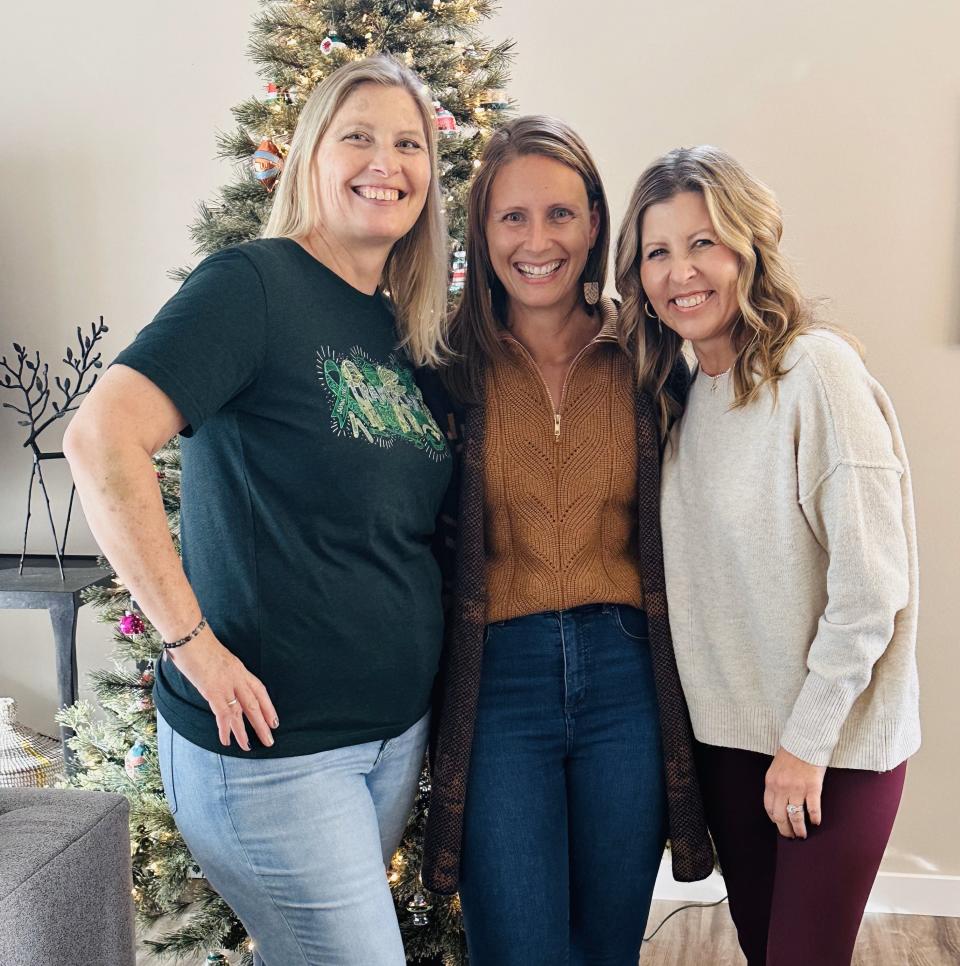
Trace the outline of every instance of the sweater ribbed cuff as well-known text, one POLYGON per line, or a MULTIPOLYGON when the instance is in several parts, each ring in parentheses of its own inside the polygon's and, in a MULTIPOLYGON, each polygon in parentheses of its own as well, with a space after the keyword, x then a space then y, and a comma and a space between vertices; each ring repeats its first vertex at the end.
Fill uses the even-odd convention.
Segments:
POLYGON ((823 766, 828 765, 844 724, 856 699, 856 695, 839 685, 811 672, 807 677, 780 738, 780 745, 787 751, 804 761, 814 765, 823 766))

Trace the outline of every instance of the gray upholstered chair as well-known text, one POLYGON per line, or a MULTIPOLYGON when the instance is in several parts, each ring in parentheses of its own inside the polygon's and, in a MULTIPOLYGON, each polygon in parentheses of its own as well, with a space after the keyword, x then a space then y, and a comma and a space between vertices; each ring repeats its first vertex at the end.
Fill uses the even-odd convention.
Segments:
POLYGON ((5 966, 135 966, 135 948, 127 801, 121 796, 99 792, 37 788, 0 788, 0 965, 5 966))

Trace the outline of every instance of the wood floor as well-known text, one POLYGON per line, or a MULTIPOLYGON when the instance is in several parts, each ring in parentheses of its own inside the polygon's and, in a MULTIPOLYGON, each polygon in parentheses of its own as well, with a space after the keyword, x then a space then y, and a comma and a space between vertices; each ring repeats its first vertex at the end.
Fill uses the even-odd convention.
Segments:
MULTIPOLYGON (((960 966, 960 918, 939 918, 915 916, 868 914, 863 922, 852 966, 960 966)), ((739 950, 726 904, 715 907, 687 909, 672 917, 649 943, 644 944, 640 966, 745 966, 745 960, 739 950)), ((683 904, 678 902, 654 901, 646 934, 651 933, 670 912, 683 904)), ((141 951, 137 958, 137 966, 160 966, 159 962, 141 951)), ((203 960, 183 959, 177 966, 202 966, 203 960)))
MULTIPOLYGON (((862 924, 852 966, 960 966, 960 919, 880 914, 868 914, 862 924)), ((687 909, 672 917, 650 942, 644 944, 640 966, 744 966, 745 960, 739 949, 726 904, 714 907, 687 909)), ((654 901, 647 931, 648 936, 668 914, 683 903, 654 901)))

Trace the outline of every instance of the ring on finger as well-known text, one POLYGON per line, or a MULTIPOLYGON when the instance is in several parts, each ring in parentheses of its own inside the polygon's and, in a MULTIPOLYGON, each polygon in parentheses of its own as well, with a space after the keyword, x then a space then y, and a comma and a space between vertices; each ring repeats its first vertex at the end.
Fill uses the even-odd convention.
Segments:
POLYGON ((787 804, 786 809, 788 816, 802 815, 804 807, 802 804, 794 804, 790 803, 792 804, 787 804))
POLYGON ((239 703, 239 699, 235 698, 233 698, 227 702, 227 706, 230 707, 235 705, 239 703))

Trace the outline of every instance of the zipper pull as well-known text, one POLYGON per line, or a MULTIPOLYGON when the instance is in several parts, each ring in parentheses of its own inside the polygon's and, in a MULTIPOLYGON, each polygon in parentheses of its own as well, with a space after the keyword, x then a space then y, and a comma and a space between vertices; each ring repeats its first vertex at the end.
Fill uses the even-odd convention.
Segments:
POLYGON ((559 413, 554 413, 554 424, 555 442, 559 442, 560 438, 561 417, 559 413))

